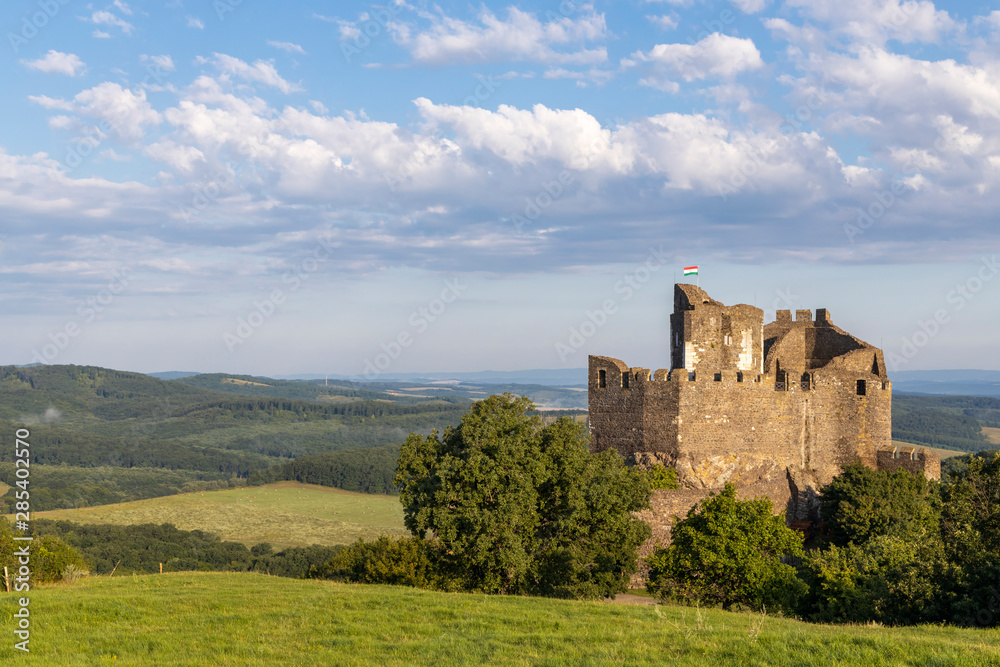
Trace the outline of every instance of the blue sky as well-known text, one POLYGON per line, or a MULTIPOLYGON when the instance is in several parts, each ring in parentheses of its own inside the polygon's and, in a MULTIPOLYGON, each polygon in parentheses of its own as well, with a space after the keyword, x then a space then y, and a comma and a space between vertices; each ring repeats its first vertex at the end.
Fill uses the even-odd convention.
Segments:
POLYGON ((588 353, 618 356, 633 366, 666 367, 672 285, 685 265, 699 264, 701 285, 720 301, 754 303, 772 318, 775 308, 829 308, 836 323, 886 350, 891 369, 999 368, 1000 268, 996 263, 1000 201, 1000 13, 986 3, 882 0, 788 0, 466 3, 261 2, 257 0, 83 3, 72 0, 17 0, 0 6, 0 62, 5 102, 0 108, 0 290, 5 363, 77 363, 143 371, 186 370, 269 374, 503 370, 582 367, 588 353))

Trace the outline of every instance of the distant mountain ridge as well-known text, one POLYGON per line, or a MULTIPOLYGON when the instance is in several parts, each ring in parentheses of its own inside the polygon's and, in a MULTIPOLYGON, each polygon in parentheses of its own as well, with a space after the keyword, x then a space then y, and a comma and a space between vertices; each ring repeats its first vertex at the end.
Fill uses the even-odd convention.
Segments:
MULTIPOLYGON (((556 387, 565 386, 585 387, 587 383, 587 368, 577 368, 575 369, 537 369, 506 371, 448 372, 382 373, 368 381, 377 382, 397 381, 416 382, 436 382, 457 381, 473 383, 539 385, 556 387)), ((276 379, 297 380, 321 380, 325 378, 361 382, 367 379, 362 376, 307 374, 274 376, 276 379)))
POLYGON ((898 371, 890 374, 894 392, 901 394, 925 394, 979 396, 1000 398, 1000 371, 965 369, 956 370, 912 371, 898 371))

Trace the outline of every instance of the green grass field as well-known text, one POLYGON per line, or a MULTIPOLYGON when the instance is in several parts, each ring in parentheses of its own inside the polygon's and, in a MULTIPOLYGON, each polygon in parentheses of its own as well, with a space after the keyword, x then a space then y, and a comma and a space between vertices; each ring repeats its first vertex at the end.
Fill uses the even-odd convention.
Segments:
POLYGON ((289 482, 281 482, 263 486, 184 494, 118 504, 34 513, 34 517, 90 523, 106 523, 122 525, 171 523, 182 530, 199 530, 217 534, 224 540, 237 541, 249 545, 268 541, 278 549, 297 546, 350 544, 360 538, 371 539, 383 534, 404 535, 403 514, 398 497, 355 493, 327 487, 289 482))
POLYGON ((2 595, 0 662, 67 666, 86 665, 551 665, 762 665, 967 666, 1000 664, 1000 631, 927 626, 895 629, 866 626, 823 626, 770 617, 679 607, 640 606, 531 598, 442 593, 405 588, 293 580, 252 574, 177 573, 162 575, 86 578, 74 583, 31 591, 31 654, 13 649, 14 595, 2 595))

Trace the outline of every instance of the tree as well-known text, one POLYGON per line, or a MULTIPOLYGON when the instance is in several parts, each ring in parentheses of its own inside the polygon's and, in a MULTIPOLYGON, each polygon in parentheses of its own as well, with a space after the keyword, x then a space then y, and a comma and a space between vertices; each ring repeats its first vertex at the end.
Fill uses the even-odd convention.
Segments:
POLYGON ((941 504, 937 485, 927 481, 924 475, 901 471, 874 470, 856 463, 848 467, 821 490, 822 514, 828 529, 826 549, 813 551, 802 562, 801 573, 810 586, 810 593, 804 600, 800 610, 806 617, 825 622, 860 622, 875 621, 887 624, 905 624, 945 620, 951 617, 955 596, 951 590, 962 573, 948 560, 940 532, 941 504))
POLYGON ((797 600, 807 589, 797 576, 795 568, 781 561, 784 556, 803 556, 802 536, 785 525, 784 513, 774 516, 771 502, 767 497, 744 501, 737 500, 735 485, 728 483, 719 494, 710 496, 690 509, 685 519, 676 522, 672 530, 670 547, 658 547, 647 559, 650 569, 647 590, 664 598, 719 604, 728 609, 737 604, 759 609, 794 610, 797 600))
POLYGON ((826 549, 813 551, 803 559, 800 573, 808 584, 811 593, 803 599, 800 611, 805 618, 820 622, 878 622, 889 625, 895 625, 942 621, 950 618, 950 597, 940 584, 955 577, 955 568, 945 560, 939 543, 914 541, 895 534, 876 535, 862 544, 851 543, 846 546, 831 545, 826 549))
POLYGON ((821 512, 828 529, 830 542, 843 547, 850 543, 860 544, 879 535, 896 535, 914 539, 937 539, 940 516, 940 502, 936 485, 930 484, 923 475, 902 471, 893 472, 872 469, 858 463, 845 468, 843 472, 821 489, 821 512))
POLYGON ((401 450, 396 479, 407 527, 416 537, 434 536, 441 564, 461 588, 497 593, 526 593, 570 597, 608 596, 625 589, 628 575, 635 571, 635 551, 649 534, 649 528, 631 513, 648 505, 650 491, 640 475, 625 467, 616 453, 589 454, 583 429, 564 418, 543 429, 538 417, 526 414, 534 407, 529 398, 496 394, 475 404, 457 428, 449 428, 441 438, 436 431, 426 438, 412 433, 401 450))
POLYGON ((941 486, 942 502, 941 533, 948 558, 961 573, 950 582, 955 598, 953 619, 966 625, 995 626, 1000 625, 1000 532, 1000 451, 983 456, 971 457, 965 470, 955 475, 950 483, 941 486))

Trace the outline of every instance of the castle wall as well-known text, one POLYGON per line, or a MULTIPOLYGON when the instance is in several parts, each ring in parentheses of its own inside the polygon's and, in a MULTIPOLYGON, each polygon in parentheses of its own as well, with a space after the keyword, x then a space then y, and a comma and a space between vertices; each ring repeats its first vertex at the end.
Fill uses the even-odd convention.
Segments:
POLYGON ((591 451, 597 452, 615 448, 624 458, 638 451, 644 451, 644 393, 639 387, 633 386, 631 369, 619 360, 608 357, 589 356, 589 387, 588 392, 591 451), (628 377, 628 387, 623 380, 623 376, 628 377))
POLYGON ((639 515, 652 526, 653 536, 641 553, 649 553, 656 542, 668 543, 673 517, 683 517, 691 506, 731 481, 744 498, 768 496, 777 512, 785 511, 789 522, 818 519, 818 490, 850 464, 859 461, 873 468, 919 470, 930 476, 940 476, 940 461, 931 454, 895 451, 891 446, 891 389, 881 351, 834 326, 826 309, 817 310, 815 321, 809 310, 778 311, 776 320, 764 327, 762 310, 744 305, 725 307, 694 285, 676 285, 672 319, 671 371, 630 367, 616 358, 591 356, 589 390, 592 452, 614 448, 633 465, 662 464, 676 469, 682 490, 654 492, 651 508, 639 515))
POLYGON ((890 445, 879 449, 877 453, 877 467, 881 470, 895 471, 904 470, 913 473, 922 472, 929 479, 940 479, 941 473, 940 457, 924 449, 906 446, 898 447, 890 445))

